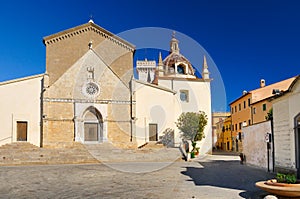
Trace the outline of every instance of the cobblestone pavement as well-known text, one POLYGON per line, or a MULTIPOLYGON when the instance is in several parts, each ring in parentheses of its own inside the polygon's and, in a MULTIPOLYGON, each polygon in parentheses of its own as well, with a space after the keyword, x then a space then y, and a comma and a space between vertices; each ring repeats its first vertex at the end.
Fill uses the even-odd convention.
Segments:
MULTIPOLYGON (((190 162, 179 161, 171 162, 160 169, 152 172, 142 173, 123 172, 105 164, 59 165, 27 166, 4 166, 0 167, 0 198, 180 198, 184 199, 193 198, 222 198, 226 199, 243 198, 262 198, 267 194, 254 186, 255 182, 273 177, 273 175, 259 169, 240 164, 237 156, 213 155, 206 156, 197 158, 190 162)), ((128 167, 129 171, 141 167, 141 162, 114 162, 115 166, 128 167)), ((148 166, 160 164, 159 162, 146 162, 148 166)))

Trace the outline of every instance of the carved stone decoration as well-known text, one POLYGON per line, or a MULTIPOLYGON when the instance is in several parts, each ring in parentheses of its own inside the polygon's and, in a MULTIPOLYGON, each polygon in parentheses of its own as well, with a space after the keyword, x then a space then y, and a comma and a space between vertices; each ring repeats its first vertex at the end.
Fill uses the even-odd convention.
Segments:
POLYGON ((100 86, 95 82, 87 82, 87 84, 86 82, 82 88, 82 92, 85 96, 90 98, 93 97, 91 98, 97 97, 100 93, 100 86))

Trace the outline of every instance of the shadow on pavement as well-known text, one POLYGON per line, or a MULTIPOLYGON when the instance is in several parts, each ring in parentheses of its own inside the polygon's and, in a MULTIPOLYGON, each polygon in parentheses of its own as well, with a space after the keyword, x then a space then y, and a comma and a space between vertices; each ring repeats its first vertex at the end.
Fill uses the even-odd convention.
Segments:
POLYGON ((263 198, 267 193, 255 187, 255 182, 269 179, 275 176, 274 175, 263 170, 251 167, 245 165, 241 165, 239 161, 235 160, 226 161, 222 160, 212 160, 208 162, 199 162, 200 167, 185 167, 187 171, 182 171, 181 174, 189 176, 196 186, 200 186, 204 185, 224 188, 231 189, 241 190, 242 191, 239 195, 244 198, 263 198))

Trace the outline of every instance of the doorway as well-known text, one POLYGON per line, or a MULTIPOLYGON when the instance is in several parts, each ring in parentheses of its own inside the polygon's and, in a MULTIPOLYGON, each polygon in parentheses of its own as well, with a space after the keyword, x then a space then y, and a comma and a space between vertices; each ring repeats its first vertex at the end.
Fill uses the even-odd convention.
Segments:
POLYGON ((84 122, 84 133, 85 131, 84 137, 85 135, 84 140, 87 141, 97 141, 99 140, 98 135, 98 123, 90 123, 86 122, 85 124, 84 122))
POLYGON ((157 129, 157 124, 149 124, 149 141, 157 141, 158 140, 157 129))
POLYGON ((84 141, 87 142, 98 142, 103 141, 103 123, 102 116, 98 110, 97 112, 97 109, 93 107, 89 107, 86 111, 84 115, 84 141))
POLYGON ((17 141, 27 141, 27 129, 28 123, 24 121, 17 121, 17 141))

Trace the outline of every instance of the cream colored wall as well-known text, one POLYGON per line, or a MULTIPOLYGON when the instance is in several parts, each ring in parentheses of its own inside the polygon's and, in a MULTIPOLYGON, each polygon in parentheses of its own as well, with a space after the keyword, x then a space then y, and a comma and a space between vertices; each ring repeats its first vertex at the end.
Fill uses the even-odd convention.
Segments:
POLYGON ((294 119, 300 112, 300 104, 299 106, 300 98, 300 82, 298 81, 294 87, 291 93, 289 93, 273 101, 273 107, 274 129, 275 151, 275 167, 280 169, 281 168, 293 170, 297 169, 296 168, 295 151, 295 140, 294 119))
POLYGON ((0 119, 1 123, 0 140, 0 145, 17 141, 17 121, 27 121, 27 141, 37 146, 40 146, 40 103, 42 79, 43 78, 40 74, 39 76, 28 77, 23 79, 19 81, 12 81, 5 83, 0 83, 0 119))
MULTIPOLYGON (((265 121, 265 122, 253 125, 243 128, 244 136, 243 148, 243 152, 245 155, 247 164, 253 165, 259 167, 267 169, 268 168, 267 153, 267 144, 265 141, 265 134, 267 133, 271 133, 271 125, 270 121, 265 121)), ((270 152, 269 156, 270 160, 269 161, 269 168, 272 169, 272 155, 270 152)))
MULTIPOLYGON (((177 121, 177 119, 182 112, 194 112, 203 111, 206 113, 208 120, 207 126, 206 126, 204 131, 205 137, 202 141, 197 144, 197 147, 200 147, 200 154, 204 154, 212 152, 212 124, 211 117, 212 119, 211 110, 211 99, 210 82, 193 81, 189 81, 184 79, 178 80, 179 79, 169 80, 165 80, 159 79, 159 84, 163 85, 167 87, 176 91, 175 99, 180 105, 180 110, 174 115, 175 117, 174 121, 177 121), (180 99, 180 90, 189 90, 189 102, 182 102, 180 99)), ((181 139, 179 130, 176 127, 175 131, 176 139, 177 143, 181 143, 181 139)))
POLYGON ((174 94, 171 92, 163 90, 149 86, 143 84, 135 81, 134 83, 135 91, 136 106, 135 135, 138 146, 142 145, 149 141, 149 123, 153 123, 158 124, 158 138, 163 135, 164 130, 168 128, 175 129, 174 116, 175 112, 178 112, 180 104, 179 105, 177 101, 174 97, 174 94))

